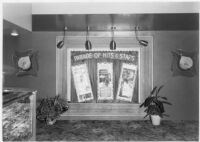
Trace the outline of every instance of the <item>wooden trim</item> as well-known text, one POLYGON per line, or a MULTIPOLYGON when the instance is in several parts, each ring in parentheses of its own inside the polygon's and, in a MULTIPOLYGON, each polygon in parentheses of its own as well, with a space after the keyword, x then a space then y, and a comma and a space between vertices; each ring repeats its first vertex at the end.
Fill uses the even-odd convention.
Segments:
POLYGON ((69 106, 69 110, 63 114, 61 115, 60 120, 141 120, 145 116, 144 109, 140 108, 139 107, 140 104, 133 104, 129 103, 125 104, 115 103, 70 103, 69 106))
POLYGON ((95 115, 93 116, 89 115, 91 116, 83 115, 71 115, 65 114, 67 115, 63 115, 58 119, 61 120, 143 120, 145 115, 130 115, 124 116, 126 115, 121 116, 123 115, 110 116, 102 115, 97 116, 95 115))
POLYGON ((37 91, 32 92, 32 95, 30 97, 30 102, 32 117, 32 138, 31 136, 30 141, 35 141, 36 139, 36 97, 37 91))

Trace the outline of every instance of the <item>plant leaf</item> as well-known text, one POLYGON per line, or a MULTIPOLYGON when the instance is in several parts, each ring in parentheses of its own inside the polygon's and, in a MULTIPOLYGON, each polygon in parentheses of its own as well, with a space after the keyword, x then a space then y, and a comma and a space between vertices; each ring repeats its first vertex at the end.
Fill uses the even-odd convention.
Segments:
POLYGON ((165 97, 161 97, 162 99, 167 100, 167 98, 165 97))
POLYGON ((165 111, 164 106, 162 101, 156 100, 154 101, 160 110, 161 113, 164 113, 165 111))
POLYGON ((144 106, 147 107, 152 103, 155 98, 156 97, 148 97, 145 101, 144 106))
POLYGON ((154 94, 155 90, 156 92, 157 86, 155 86, 151 92, 150 94, 152 94, 150 95, 154 94))
POLYGON ((164 108, 163 103, 160 102, 159 108, 162 114, 163 113, 165 112, 164 108))
POLYGON ((145 118, 150 114, 147 114, 143 117, 145 118))
POLYGON ((158 94, 160 91, 164 86, 165 85, 161 85, 157 91, 156 94, 157 97, 158 95, 158 94))
POLYGON ((149 111, 148 110, 148 108, 143 111, 145 112, 149 111))
POLYGON ((160 101, 163 103, 170 105, 173 105, 169 102, 165 101, 160 101))
POLYGON ((145 105, 143 104, 145 103, 144 101, 140 106, 140 108, 145 105))
POLYGON ((169 117, 169 115, 165 114, 162 115, 168 117, 169 117))

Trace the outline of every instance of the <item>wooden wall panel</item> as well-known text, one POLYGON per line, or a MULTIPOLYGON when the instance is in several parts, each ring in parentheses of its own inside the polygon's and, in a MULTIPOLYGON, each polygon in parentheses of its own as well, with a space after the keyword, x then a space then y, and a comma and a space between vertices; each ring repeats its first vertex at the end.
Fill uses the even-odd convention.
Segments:
POLYGON ((70 104, 70 110, 63 114, 62 115, 60 119, 63 120, 72 120, 76 119, 87 120, 120 120, 139 119, 143 119, 143 118, 145 115, 142 108, 141 110, 139 107, 139 104, 130 104, 104 103, 74 103, 70 104))
POLYGON ((145 31, 167 31, 176 30, 174 31, 181 30, 198 30, 199 28, 199 14, 197 13, 173 13, 151 14, 130 14, 132 13, 124 15, 122 14, 89 14, 88 17, 88 25, 86 19, 87 14, 55 14, 41 15, 33 14, 32 17, 32 30, 35 31, 63 31, 65 26, 69 27, 68 28, 68 31, 86 31, 86 27, 89 26, 91 31, 110 31, 111 26, 114 25, 117 29, 119 31, 128 31, 133 30, 135 26, 140 26, 140 30, 145 31))

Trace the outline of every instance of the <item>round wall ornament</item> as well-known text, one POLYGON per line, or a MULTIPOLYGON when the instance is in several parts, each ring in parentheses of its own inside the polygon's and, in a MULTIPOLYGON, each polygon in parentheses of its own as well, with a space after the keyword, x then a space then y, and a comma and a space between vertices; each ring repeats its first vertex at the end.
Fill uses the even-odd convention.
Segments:
POLYGON ((183 56, 181 56, 179 62, 179 67, 184 70, 188 70, 188 69, 192 68, 193 64, 193 61, 191 57, 183 56))
POLYGON ((22 69, 22 70, 26 70, 30 69, 31 65, 30 57, 28 56, 23 57, 19 58, 18 63, 18 67, 22 69))

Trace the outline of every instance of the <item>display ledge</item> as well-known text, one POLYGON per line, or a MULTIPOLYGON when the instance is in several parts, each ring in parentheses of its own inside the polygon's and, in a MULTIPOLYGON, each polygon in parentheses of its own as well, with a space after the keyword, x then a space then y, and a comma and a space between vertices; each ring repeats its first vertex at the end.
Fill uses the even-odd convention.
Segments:
POLYGON ((61 115, 60 120, 140 120, 144 118, 145 114, 143 109, 138 106, 141 104, 129 104, 111 103, 69 103, 69 110, 61 115))

